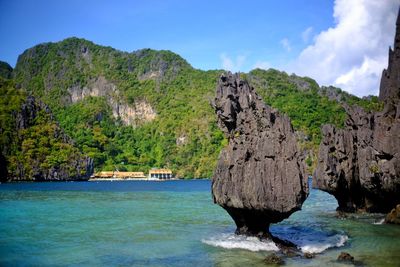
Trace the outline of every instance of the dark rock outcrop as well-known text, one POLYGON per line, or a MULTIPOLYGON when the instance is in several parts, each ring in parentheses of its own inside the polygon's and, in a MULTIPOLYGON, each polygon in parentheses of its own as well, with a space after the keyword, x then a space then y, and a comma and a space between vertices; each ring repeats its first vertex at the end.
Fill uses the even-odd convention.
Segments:
POLYGON ((294 131, 288 117, 280 114, 275 110, 265 104, 252 87, 245 81, 240 79, 239 75, 229 73, 221 76, 216 91, 216 96, 214 106, 218 119, 218 124, 229 140, 229 144, 221 153, 212 180, 212 193, 214 201, 226 210, 236 223, 237 228, 236 233, 264 237, 269 237, 269 223, 277 223, 288 217, 294 212, 300 209, 308 194, 307 178, 304 173, 304 163, 298 148, 294 131))
POLYGON ((7 161, 5 157, 2 153, 2 151, 0 151, 0 182, 5 181, 7 176, 7 161))
POLYGON ((392 224, 396 224, 400 225, 400 204, 397 205, 397 206, 388 213, 385 219, 385 223, 392 224))
POLYGON ((323 138, 319 150, 319 161, 314 176, 313 187, 323 190, 335 196, 338 201, 340 211, 353 212, 359 210, 363 210, 371 212, 389 212, 400 200, 400 72, 400 21, 398 18, 394 49, 389 49, 389 61, 388 68, 383 71, 379 99, 384 102, 384 110, 380 112, 367 112, 358 107, 345 107, 348 116, 344 129, 338 129, 330 125, 322 126, 323 138))
MULTIPOLYGON (((388 68, 383 70, 381 80, 379 96, 380 100, 384 101, 387 109, 391 109, 395 108, 391 105, 398 106, 400 97, 400 8, 396 23, 396 32, 394 40, 394 50, 391 48, 389 48, 388 63, 388 68)), ((399 115, 399 113, 396 114, 399 115)))

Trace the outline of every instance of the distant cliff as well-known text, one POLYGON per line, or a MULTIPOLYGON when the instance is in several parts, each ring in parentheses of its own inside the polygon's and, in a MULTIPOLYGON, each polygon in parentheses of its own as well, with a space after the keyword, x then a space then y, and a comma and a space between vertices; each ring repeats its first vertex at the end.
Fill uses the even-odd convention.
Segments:
POLYGON ((93 158, 95 167, 99 170, 107 170, 146 171, 155 166, 162 166, 172 168, 178 177, 209 177, 215 164, 217 156, 224 142, 223 135, 217 130, 211 109, 208 104, 217 75, 215 71, 205 72, 193 69, 182 57, 169 51, 157 51, 149 49, 143 49, 129 53, 98 45, 83 39, 69 38, 57 43, 44 43, 26 50, 18 59, 14 73, 16 84, 47 104, 53 111, 55 116, 66 133, 74 139, 79 149, 93 158))
POLYGON ((1 61, 0 62, 0 77, 6 79, 10 79, 12 77, 12 73, 13 69, 12 68, 8 63, 1 61))
POLYGON ((29 96, 22 90, 15 88, 12 80, 4 80, 0 78, 0 90, 1 94, 0 107, 2 116, 0 118, 0 143, 1 147, 0 156, 0 174, 1 181, 31 180, 38 181, 63 180, 86 180, 93 172, 93 163, 92 159, 84 155, 75 147, 73 142, 63 131, 54 119, 53 115, 48 106, 37 100, 33 96, 29 96))
MULTIPOLYGON (((59 42, 39 44, 22 52, 11 75, 16 85, 50 107, 55 118, 67 135, 73 139, 77 148, 93 159, 95 168, 101 170, 148 171, 151 167, 160 166, 171 168, 178 177, 211 177, 220 151, 228 143, 222 132, 218 129, 209 100, 214 97, 215 84, 222 70, 203 71, 194 68, 184 59, 171 51, 161 50, 143 49, 127 53, 108 47, 98 45, 86 40, 72 37, 59 42)), ((253 85, 256 91, 268 105, 289 116, 299 139, 302 152, 306 159, 309 175, 315 166, 317 149, 321 139, 320 125, 328 123, 338 126, 344 123, 345 112, 340 103, 335 100, 330 100, 315 81, 307 77, 300 77, 271 69, 267 70, 256 69, 241 75, 253 85)), ((363 103, 368 106, 371 102, 354 97, 340 97, 343 103, 363 103)), ((7 78, 11 73, 7 67, 7 78)))
POLYGON ((162 51, 158 52, 148 49, 139 50, 132 53, 126 53, 107 47, 98 46, 91 42, 83 39, 69 38, 59 43, 46 43, 38 45, 25 51, 19 57, 14 71, 17 83, 31 93, 40 97, 52 107, 67 107, 91 97, 103 97, 112 111, 111 116, 116 120, 120 119, 122 124, 136 127, 153 120, 157 117, 155 109, 146 97, 138 96, 133 92, 126 92, 136 88, 132 88, 132 84, 122 84, 128 82, 123 78, 134 78, 135 82, 146 81, 159 85, 163 81, 168 81, 175 78, 179 72, 185 69, 191 69, 190 65, 180 57, 168 51, 162 51), (123 72, 128 77, 123 77, 123 72))
POLYGON ((325 125, 322 130, 323 138, 319 150, 318 163, 313 186, 328 192, 335 196, 339 205, 338 209, 344 211, 351 211, 364 210, 372 212, 388 212, 400 202, 400 76, 400 15, 397 20, 397 27, 394 44, 394 50, 389 49, 389 59, 388 68, 383 71, 381 81, 379 98, 385 104, 382 112, 369 112, 359 107, 346 106, 347 118, 344 129, 339 129, 331 125, 325 125))

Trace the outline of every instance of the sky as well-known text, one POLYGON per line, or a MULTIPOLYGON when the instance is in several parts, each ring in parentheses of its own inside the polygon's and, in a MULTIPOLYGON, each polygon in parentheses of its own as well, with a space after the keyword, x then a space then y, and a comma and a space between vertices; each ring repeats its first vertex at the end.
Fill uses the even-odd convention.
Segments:
POLYGON ((72 36, 84 38, 98 44, 129 52, 144 48, 171 50, 186 59, 193 67, 205 70, 218 69, 247 72, 255 68, 272 68, 313 78, 321 85, 334 85, 358 96, 377 95, 382 70, 387 67, 388 48, 393 45, 396 18, 400 4, 400 0, 232 0, 205 0, 199 1, 167 0, 115 1, 103 0, 70 0, 66 1, 56 0, 0 0, 0 60, 5 61, 14 67, 18 57, 24 50, 43 42, 56 42, 72 36))

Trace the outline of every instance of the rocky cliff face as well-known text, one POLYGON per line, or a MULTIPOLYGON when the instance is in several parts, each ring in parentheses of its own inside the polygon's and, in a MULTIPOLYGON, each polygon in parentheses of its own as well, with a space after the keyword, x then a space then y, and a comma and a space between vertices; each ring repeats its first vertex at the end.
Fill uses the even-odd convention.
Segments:
POLYGON ((69 103, 75 103, 80 101, 87 97, 105 97, 108 104, 112 110, 112 114, 115 119, 121 119, 123 124, 135 127, 139 126, 144 123, 149 122, 155 119, 157 115, 153 107, 145 100, 135 100, 135 102, 129 105, 120 100, 120 94, 115 84, 111 83, 102 76, 100 76, 90 81, 89 81, 87 85, 82 87, 80 85, 76 85, 68 89, 70 97, 69 103))
MULTIPOLYGON (((109 47, 101 47, 89 41, 72 37, 57 43, 46 43, 38 45, 27 50, 19 56, 14 73, 18 86, 25 89, 33 95, 48 103, 55 111, 59 106, 64 107, 88 97, 103 97, 107 99, 107 104, 111 107, 113 116, 117 119, 121 119, 123 124, 135 127, 152 120, 156 117, 156 104, 145 97, 139 97, 133 101, 129 100, 127 96, 129 91, 138 90, 142 84, 154 84, 154 89, 159 91, 161 82, 173 81, 181 71, 193 68, 183 59, 170 51, 157 51, 149 49, 144 49, 128 53, 116 50, 109 47)), ((2 66, 0 62, 0 76, 2 66)))
POLYGON ((81 154, 73 145, 72 141, 62 130, 55 121, 48 106, 37 100, 32 96, 28 96, 18 111, 12 114, 14 127, 13 127, 16 134, 11 144, 6 144, 2 151, 6 156, 0 155, 0 162, 2 163, 1 174, 1 181, 30 180, 40 181, 61 180, 86 180, 93 172, 93 160, 90 158, 81 154), (48 129, 43 133, 51 133, 51 136, 43 136, 43 139, 31 139, 29 133, 34 126, 48 129), (17 153, 21 153, 20 157, 12 153, 12 147, 17 148, 17 153), (58 157, 53 157, 58 153, 62 154, 67 153, 66 155, 58 157))
POLYGON ((366 112, 362 109, 357 107, 352 108, 346 107, 348 118, 343 129, 337 129, 330 125, 324 125, 323 130, 323 138, 319 150, 319 160, 314 177, 313 186, 334 195, 338 201, 338 210, 353 212, 359 210, 364 210, 372 212, 388 212, 400 202, 400 69, 400 21, 398 17, 394 51, 389 49, 389 61, 388 68, 383 71, 381 82, 379 98, 384 102, 384 110, 380 112, 366 112))
POLYGON ((142 125, 144 123, 149 122, 155 119, 157 115, 155 111, 151 105, 147 101, 143 100, 139 100, 134 102, 134 103, 130 105, 116 102, 113 101, 111 104, 112 109, 114 118, 119 118, 125 125, 129 125, 135 127, 142 125))
POLYGON ((294 212, 300 209, 308 194, 307 178, 304 173, 304 163, 297 146, 295 133, 288 117, 267 106, 248 83, 240 79, 239 75, 229 73, 221 76, 216 91, 216 96, 214 106, 218 119, 219 126, 229 139, 229 144, 221 153, 212 180, 212 193, 214 201, 226 210, 234 220, 237 226, 236 233, 261 236, 270 235, 268 230, 270 223, 276 223, 288 217, 294 212))
POLYGON ((396 32, 394 42, 394 51, 391 47, 389 49, 388 68, 383 70, 381 80, 379 96, 380 100, 385 101, 385 108, 391 110, 391 112, 396 112, 398 118, 399 114, 399 110, 394 108, 394 106, 398 107, 400 99, 400 9, 396 24, 396 32))

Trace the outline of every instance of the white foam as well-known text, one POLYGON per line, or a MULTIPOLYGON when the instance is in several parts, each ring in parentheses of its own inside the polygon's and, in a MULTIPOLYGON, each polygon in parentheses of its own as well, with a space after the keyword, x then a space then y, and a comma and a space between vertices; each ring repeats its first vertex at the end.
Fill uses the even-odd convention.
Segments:
POLYGON ((378 225, 382 225, 384 223, 385 219, 384 218, 380 220, 373 223, 373 224, 378 225))
POLYGON ((348 239, 348 236, 344 235, 340 235, 338 234, 333 236, 326 242, 328 243, 318 243, 320 242, 308 244, 304 244, 300 246, 302 252, 313 253, 320 253, 330 248, 336 247, 340 247, 344 246, 348 239))
POLYGON ((228 249, 243 249, 253 251, 278 251, 279 249, 274 242, 270 241, 261 241, 255 237, 251 237, 241 236, 233 234, 222 234, 212 238, 202 240, 203 243, 216 247, 220 247, 228 249))

